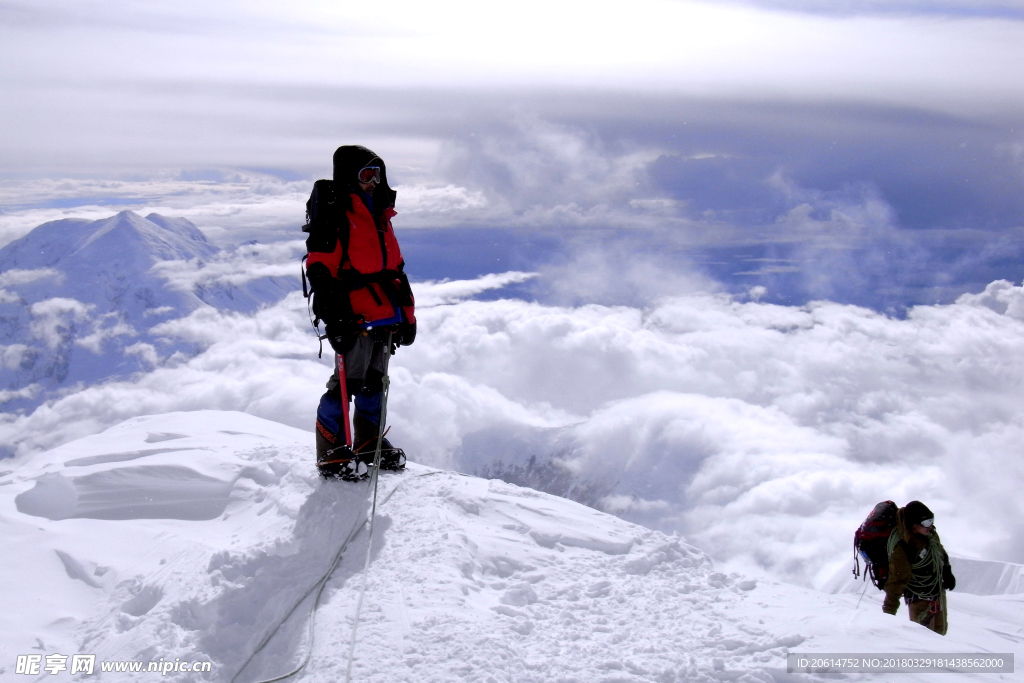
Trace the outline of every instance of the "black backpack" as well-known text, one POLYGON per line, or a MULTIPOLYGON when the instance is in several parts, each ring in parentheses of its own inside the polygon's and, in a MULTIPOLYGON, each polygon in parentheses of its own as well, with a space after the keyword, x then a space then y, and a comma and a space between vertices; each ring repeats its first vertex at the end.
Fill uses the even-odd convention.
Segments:
POLYGON ((889 572, 888 541, 892 531, 897 525, 898 506, 892 501, 884 501, 877 504, 855 533, 854 542, 854 552, 855 564, 853 572, 855 578, 860 578, 860 562, 862 558, 865 564, 864 572, 865 580, 869 575, 873 584, 880 590, 884 588, 889 572))
POLYGON ((334 252, 338 237, 342 239, 342 248, 347 249, 348 241, 346 213, 351 207, 350 195, 345 192, 338 192, 334 181, 321 179, 315 182, 311 195, 306 205, 306 223, 301 230, 309 235, 306 241, 307 252, 334 252))
POLYGON ((348 222, 345 218, 350 205, 349 193, 339 193, 333 181, 322 179, 316 181, 306 206, 306 224, 302 226, 302 231, 308 234, 306 241, 306 254, 302 256, 303 264, 300 268, 303 295, 306 299, 311 310, 311 322, 321 343, 320 352, 322 356, 322 340, 327 336, 320 333, 319 323, 323 317, 321 308, 318 304, 317 296, 307 282, 305 262, 310 252, 333 252, 340 240, 343 251, 343 261, 348 247, 348 222))

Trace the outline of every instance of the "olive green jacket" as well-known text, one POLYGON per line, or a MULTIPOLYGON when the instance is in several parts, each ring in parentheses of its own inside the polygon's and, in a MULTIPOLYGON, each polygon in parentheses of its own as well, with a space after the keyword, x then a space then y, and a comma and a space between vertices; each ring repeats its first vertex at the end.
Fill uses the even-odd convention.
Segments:
MULTIPOLYGON (((901 598, 913 576, 911 557, 918 557, 921 551, 930 547, 928 538, 912 532, 905 525, 904 514, 905 508, 899 508, 897 515, 897 523, 896 530, 903 542, 896 545, 889 557, 889 575, 884 587, 885 597, 883 604, 883 611, 890 614, 897 614, 901 598)), ((943 567, 948 570, 949 562, 948 557, 938 538, 938 533, 934 529, 930 532, 934 535, 943 558, 943 567)))

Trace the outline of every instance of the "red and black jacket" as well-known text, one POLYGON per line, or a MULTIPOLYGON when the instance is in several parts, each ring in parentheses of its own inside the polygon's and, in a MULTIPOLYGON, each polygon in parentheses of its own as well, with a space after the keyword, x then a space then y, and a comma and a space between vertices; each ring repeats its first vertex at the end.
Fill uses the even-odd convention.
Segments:
MULTIPOLYGON (((317 180, 307 205, 307 225, 302 229, 310 234, 307 240, 306 272, 313 289, 315 315, 328 322, 349 317, 364 326, 380 326, 415 321, 414 298, 406 275, 400 248, 391 225, 391 218, 396 214, 392 202, 374 216, 357 191, 330 180, 317 180)), ((375 195, 371 201, 380 201, 375 195)))

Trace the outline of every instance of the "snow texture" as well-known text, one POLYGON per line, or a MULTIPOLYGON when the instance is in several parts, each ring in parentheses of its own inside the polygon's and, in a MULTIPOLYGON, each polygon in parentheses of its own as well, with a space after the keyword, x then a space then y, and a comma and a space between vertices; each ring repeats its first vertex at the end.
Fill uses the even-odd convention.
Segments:
MULTIPOLYGON (((1004 567, 983 594, 950 593, 951 630, 945 639, 905 619, 881 614, 878 594, 827 593, 717 570, 707 555, 678 536, 653 531, 562 498, 505 483, 410 464, 407 472, 382 475, 379 507, 354 669, 354 681, 675 683, 685 681, 831 681, 827 676, 785 673, 786 652, 1009 652, 1024 638, 1019 567, 1004 567)), ((321 481, 313 474, 311 433, 237 412, 199 411, 140 417, 41 454, 19 457, 0 479, 0 525, 12 551, 0 558, 5 609, 0 614, 0 673, 10 672, 17 653, 96 653, 100 659, 213 661, 211 675, 168 674, 164 680, 260 681, 294 669, 306 653, 306 627, 314 588, 343 541, 364 520, 369 508, 366 484, 321 481), (268 645, 240 672, 243 664, 265 639, 268 645)), ((330 581, 315 621, 315 641, 309 666, 296 680, 343 681, 353 614, 368 544, 365 530, 354 537, 330 581)), ((974 574, 961 562, 962 582, 977 584, 999 567, 983 562, 974 574)), ((958 675, 958 680, 1021 680, 1020 675, 958 675)), ((892 680, 924 682, 929 677, 902 674, 892 680)), ((850 680, 877 680, 871 675, 849 675, 850 680)), ((70 680, 63 673, 44 680, 70 680)))

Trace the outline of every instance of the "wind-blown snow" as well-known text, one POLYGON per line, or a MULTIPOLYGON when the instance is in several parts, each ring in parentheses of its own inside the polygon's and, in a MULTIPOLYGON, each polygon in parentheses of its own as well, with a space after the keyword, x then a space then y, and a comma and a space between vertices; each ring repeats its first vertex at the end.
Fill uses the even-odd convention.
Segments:
MULTIPOLYGON (((382 476, 381 495, 393 494, 379 509, 354 671, 356 681, 586 681, 825 681, 823 676, 784 674, 785 652, 1008 652, 1021 639, 1020 595, 950 595, 951 629, 945 639, 899 616, 883 615, 874 591, 857 607, 857 595, 836 595, 720 572, 707 555, 678 536, 662 534, 549 494, 412 464, 407 472, 382 476)), ((97 653, 99 660, 152 660, 213 661, 212 675, 169 674, 165 680, 230 680, 261 641, 275 634, 236 680, 250 682, 286 673, 303 658, 311 597, 299 601, 326 571, 338 547, 368 512, 367 485, 319 481, 312 462, 312 433, 239 413, 202 411, 133 418, 106 431, 18 461, 0 480, 0 524, 12 551, 0 558, 5 609, 0 614, 1 667, 9 671, 17 653, 97 653), (153 480, 146 471, 174 467, 182 476, 153 480), (50 496, 58 480, 78 497, 50 496), (154 495, 154 505, 139 504, 142 490, 154 495), (298 601, 294 615, 276 628, 298 601)), ((343 680, 352 616, 367 546, 365 530, 350 544, 329 584, 318 614, 311 663, 299 680, 343 680)), ((904 673, 899 680, 929 680, 904 673)), ((963 680, 991 680, 982 673, 963 680)))

